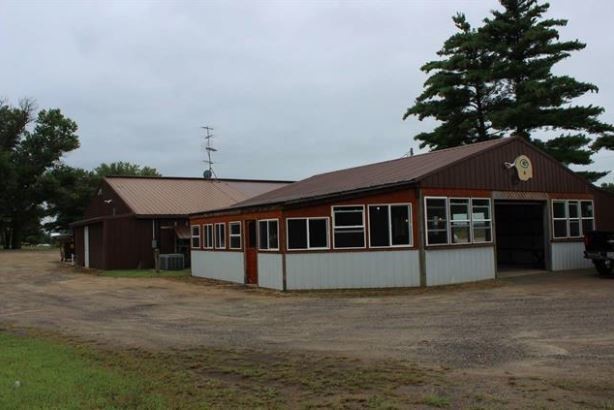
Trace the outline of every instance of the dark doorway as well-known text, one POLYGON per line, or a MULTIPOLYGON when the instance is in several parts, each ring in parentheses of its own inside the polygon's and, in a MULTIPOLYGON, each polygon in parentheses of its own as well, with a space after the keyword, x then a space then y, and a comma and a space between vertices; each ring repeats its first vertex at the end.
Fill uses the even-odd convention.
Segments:
POLYGON ((545 269, 545 248, 544 209, 545 203, 541 202, 495 201, 495 219, 497 262, 499 271, 518 269, 545 269))
POLYGON ((258 255, 257 242, 257 237, 256 220, 248 220, 246 222, 247 230, 246 228, 245 253, 246 275, 246 284, 258 284, 257 259, 258 255))

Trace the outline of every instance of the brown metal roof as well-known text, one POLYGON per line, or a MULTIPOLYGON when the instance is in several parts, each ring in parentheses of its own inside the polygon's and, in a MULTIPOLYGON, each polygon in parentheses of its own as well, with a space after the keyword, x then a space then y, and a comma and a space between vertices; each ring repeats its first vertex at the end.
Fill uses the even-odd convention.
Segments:
POLYGON ((108 177, 104 179, 136 215, 186 215, 199 211, 204 211, 231 206, 236 203, 287 185, 287 181, 234 180, 228 179, 207 180, 199 178, 120 177, 108 177))
POLYGON ((423 154, 321 174, 285 186, 275 190, 238 203, 228 208, 240 208, 275 204, 298 201, 355 191, 388 186, 416 181, 432 173, 440 170, 452 164, 478 154, 495 147, 509 142, 515 138, 503 138, 478 143, 430 152, 423 154))

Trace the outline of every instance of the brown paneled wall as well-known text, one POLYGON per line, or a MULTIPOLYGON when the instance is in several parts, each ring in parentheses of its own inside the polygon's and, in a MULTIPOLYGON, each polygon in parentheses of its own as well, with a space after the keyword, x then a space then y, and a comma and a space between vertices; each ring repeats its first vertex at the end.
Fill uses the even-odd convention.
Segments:
POLYGON ((124 202, 109 186, 105 181, 102 181, 99 192, 96 192, 85 212, 84 219, 95 218, 95 217, 119 215, 130 213, 132 212, 128 206, 124 202))
POLYGON ((425 177, 421 182, 421 187, 444 188, 481 189, 496 191, 519 191, 557 193, 590 193, 590 185, 580 177, 560 166, 557 161, 534 149, 522 140, 518 139, 494 149, 490 150, 463 161, 429 177, 425 177), (524 154, 528 156, 533 166, 533 177, 527 181, 521 181, 517 178, 515 169, 507 169, 504 164, 511 162, 517 157, 524 154))

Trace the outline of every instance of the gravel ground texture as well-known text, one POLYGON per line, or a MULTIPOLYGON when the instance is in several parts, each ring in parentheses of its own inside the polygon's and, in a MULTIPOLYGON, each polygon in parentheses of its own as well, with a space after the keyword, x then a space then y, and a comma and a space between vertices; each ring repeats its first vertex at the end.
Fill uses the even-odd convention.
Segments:
POLYGON ((591 270, 535 274, 476 284, 440 288, 373 291, 282 293, 200 280, 110 278, 79 272, 58 262, 55 252, 2 251, 0 255, 0 326, 32 327, 75 336, 101 344, 152 349, 184 348, 203 346, 286 352, 315 352, 361 359, 399 359, 453 370, 467 379, 489 377, 555 377, 573 374, 590 381, 611 379, 614 372, 614 280, 600 278, 591 270))

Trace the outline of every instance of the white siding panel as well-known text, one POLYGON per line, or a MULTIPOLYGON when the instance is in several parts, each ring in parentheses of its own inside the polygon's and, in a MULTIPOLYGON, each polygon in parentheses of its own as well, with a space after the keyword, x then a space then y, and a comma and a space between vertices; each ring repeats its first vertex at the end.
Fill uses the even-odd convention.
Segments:
POLYGON ((435 250, 431 249, 426 251, 426 270, 427 286, 432 286, 471 282, 495 278, 495 262, 494 247, 490 246, 486 247, 467 248, 451 249, 450 248, 435 250))
POLYGON ((282 258, 282 254, 272 253, 258 253, 258 285, 261 287, 283 290, 283 279, 282 258))
POLYGON ((242 252, 208 251, 191 251, 191 268, 192 276, 221 280, 239 283, 244 283, 245 272, 244 265, 244 256, 242 252))
POLYGON ((358 288, 409 287, 420 286, 419 252, 415 250, 401 250, 403 251, 359 252, 334 252, 287 254, 286 263, 287 285, 288 289, 333 289, 358 288))
POLYGON ((584 242, 551 242, 552 250, 551 254, 552 256, 552 270, 556 271, 588 268, 592 267, 592 262, 589 260, 584 258, 584 242))

